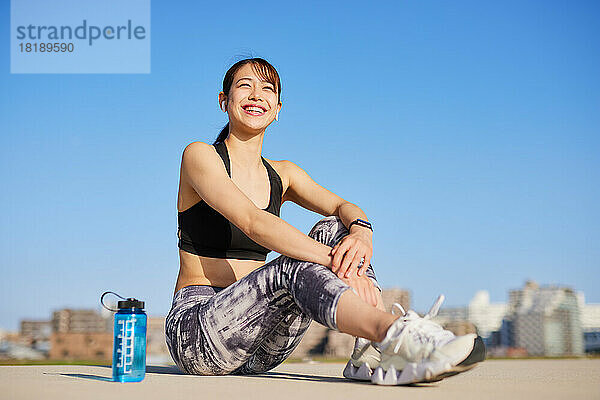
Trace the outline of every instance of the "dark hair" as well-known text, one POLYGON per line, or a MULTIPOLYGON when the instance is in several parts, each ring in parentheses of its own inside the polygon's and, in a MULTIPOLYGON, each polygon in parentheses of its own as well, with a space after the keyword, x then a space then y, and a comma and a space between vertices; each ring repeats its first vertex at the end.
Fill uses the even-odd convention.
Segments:
MULTIPOLYGON (((276 88, 278 96, 278 103, 281 103, 281 89, 282 91, 279 75, 274 67, 267 61, 261 58, 255 57, 241 60, 232 65, 226 73, 223 82, 223 91, 226 96, 229 96, 230 89, 235 75, 240 68, 246 64, 250 63, 252 65, 253 69, 258 76, 270 83, 276 88)), ((218 136, 214 141, 213 145, 223 141, 228 137, 229 131, 229 121, 223 128, 218 136)))

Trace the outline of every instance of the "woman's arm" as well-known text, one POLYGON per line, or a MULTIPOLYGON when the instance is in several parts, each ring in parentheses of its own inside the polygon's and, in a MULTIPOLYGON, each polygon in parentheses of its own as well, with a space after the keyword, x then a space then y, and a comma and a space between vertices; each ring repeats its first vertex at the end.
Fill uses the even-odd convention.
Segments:
POLYGON ((258 243, 281 254, 300 260, 314 262, 330 268, 332 263, 331 247, 317 241, 305 234, 282 219, 264 210, 257 209, 259 213, 255 213, 253 221, 249 230, 246 234, 258 243))
MULTIPOLYGON (((356 271, 359 276, 363 275, 370 263, 373 254, 372 241, 372 232, 369 228, 355 224, 350 229, 348 235, 333 248, 332 253, 334 257, 332 263, 332 271, 335 272, 340 276, 348 277, 356 271), (358 266, 364 257, 364 261, 359 270, 358 266)), ((367 221, 366 215, 363 210, 353 203, 345 202, 338 207, 337 214, 343 222, 346 227, 353 221, 359 218, 367 221)))
MULTIPOLYGON (((358 218, 369 221, 367 217, 363 210, 355 204, 346 201, 339 206, 336 213, 342 221, 346 227, 353 221, 358 218)), ((350 229, 349 233, 360 232, 364 232, 369 234, 369 237, 372 237, 372 231, 365 227, 354 224, 350 229)))
POLYGON ((202 142, 195 142, 188 145, 183 153, 182 162, 182 176, 194 189, 205 202, 221 214, 253 240, 263 246, 282 254, 296 259, 318 263, 330 267, 332 259, 330 247, 313 239, 278 217, 266 211, 259 209, 235 184, 228 176, 221 159, 212 146, 202 142))
MULTIPOLYGON (((349 234, 343 237, 334 247, 332 251, 333 259, 330 269, 337 274, 339 278, 350 285, 363 300, 375 306, 377 305, 378 291, 371 279, 364 274, 369 265, 372 254, 372 233, 370 229, 354 225, 350 229, 349 234), (360 270, 356 269, 363 256, 365 260, 360 270)), ((346 227, 357 218, 368 220, 365 213, 356 205, 347 201, 316 183, 307 173, 294 163, 287 161, 282 162, 284 176, 289 183, 283 201, 290 200, 303 207, 326 216, 334 215, 338 216, 346 227)))
MULTIPOLYGON (((326 216, 337 215, 347 228, 356 218, 367 219, 366 214, 356 205, 347 201, 316 183, 304 170, 295 164, 287 160, 282 163, 285 170, 285 175, 289 181, 288 188, 284 196, 284 201, 290 200, 302 207, 326 216)), ((331 268, 340 278, 347 277, 356 272, 361 277, 368 267, 372 256, 372 233, 370 229, 364 227, 353 225, 348 234, 334 247, 332 252, 333 258, 331 268), (359 263, 364 257, 364 262, 361 268, 357 270, 359 263)))

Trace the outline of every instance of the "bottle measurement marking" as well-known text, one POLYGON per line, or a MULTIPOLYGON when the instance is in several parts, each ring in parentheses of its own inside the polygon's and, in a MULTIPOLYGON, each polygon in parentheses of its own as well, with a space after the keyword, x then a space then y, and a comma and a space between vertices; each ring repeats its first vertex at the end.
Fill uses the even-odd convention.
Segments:
POLYGON ((120 353, 117 365, 118 368, 123 368, 123 373, 131 373, 132 371, 134 355, 134 335, 136 318, 133 315, 131 319, 117 321, 120 326, 120 330, 117 338, 121 340, 119 348, 117 349, 117 353, 120 353))

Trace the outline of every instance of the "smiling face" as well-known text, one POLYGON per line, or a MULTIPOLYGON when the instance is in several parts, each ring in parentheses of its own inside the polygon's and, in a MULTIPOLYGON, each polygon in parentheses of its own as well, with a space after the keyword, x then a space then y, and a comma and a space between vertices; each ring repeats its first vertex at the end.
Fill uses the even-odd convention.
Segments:
POLYGON ((281 110, 281 104, 278 100, 277 88, 271 83, 258 76, 254 70, 251 63, 248 63, 239 68, 234 77, 229 92, 229 96, 226 96, 222 91, 219 95, 219 101, 221 104, 226 101, 225 107, 229 117, 229 121, 233 129, 240 129, 263 130, 274 120, 276 115, 281 110))

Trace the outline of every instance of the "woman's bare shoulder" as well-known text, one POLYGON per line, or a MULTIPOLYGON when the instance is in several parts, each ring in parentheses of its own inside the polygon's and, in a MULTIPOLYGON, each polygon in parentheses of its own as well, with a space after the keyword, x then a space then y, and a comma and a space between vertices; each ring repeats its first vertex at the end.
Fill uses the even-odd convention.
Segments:
POLYGON ((285 175, 286 177, 287 175, 287 170, 289 161, 287 160, 274 160, 266 158, 265 159, 276 171, 280 176, 283 181, 285 175))
POLYGON ((184 148, 184 154, 187 152, 191 152, 206 151, 210 149, 214 149, 214 146, 205 142, 199 141, 195 141, 190 143, 184 148))
POLYGON ((186 164, 190 162, 194 162, 195 163, 200 162, 205 165, 212 163, 214 163, 214 159, 217 158, 217 152, 214 146, 210 144, 200 141, 195 141, 188 144, 183 151, 182 156, 182 164, 186 164))
POLYGON ((297 173, 297 170, 301 168, 289 160, 273 160, 265 158, 269 163, 276 171, 280 177, 282 182, 283 188, 283 192, 285 193, 290 184, 290 180, 292 176, 297 173))

